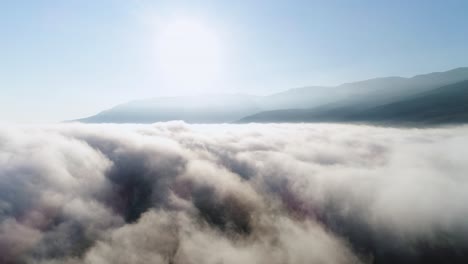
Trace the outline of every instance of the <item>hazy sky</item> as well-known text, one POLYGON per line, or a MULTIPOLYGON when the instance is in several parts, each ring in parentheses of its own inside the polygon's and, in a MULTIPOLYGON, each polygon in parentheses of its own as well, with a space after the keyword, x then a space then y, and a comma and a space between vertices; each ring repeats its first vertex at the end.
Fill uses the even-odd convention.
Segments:
POLYGON ((72 0, 68 1, 36 0, 0 1, 0 122, 47 122, 82 117, 130 100, 170 95, 232 92, 236 93, 265 94, 300 86, 313 85, 332 85, 344 82, 391 75, 407 76, 434 71, 441 71, 468 65, 468 1, 395 0, 391 1, 362 0, 350 1, 275 1, 271 0, 201 1, 72 0))

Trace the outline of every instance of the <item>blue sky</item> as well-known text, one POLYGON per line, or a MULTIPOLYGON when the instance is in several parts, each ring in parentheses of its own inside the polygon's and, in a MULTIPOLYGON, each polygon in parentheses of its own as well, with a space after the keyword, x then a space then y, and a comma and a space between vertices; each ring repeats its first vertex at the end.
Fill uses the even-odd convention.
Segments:
MULTIPOLYGON (((188 1, 86 0, 54 1, 19 0, 15 1, 0 1, 0 122, 51 122, 82 117, 130 100, 153 97, 197 93, 228 93, 267 94, 295 87, 310 85, 333 85, 351 81, 383 76, 411 76, 415 74, 445 70, 468 65, 468 1, 461 0, 433 1, 427 0, 399 1, 358 0, 326 1, 265 1, 261 0, 217 1, 188 1), (180 20, 202 25, 201 35, 215 36, 223 53, 216 65, 220 69, 215 78, 209 82, 189 87, 192 76, 186 76, 187 68, 179 77, 187 82, 183 84, 166 80, 166 72, 161 70, 157 47, 164 37, 158 29, 180 20)), ((209 36, 198 39, 194 32, 193 43, 208 43, 209 36)), ((196 75, 209 73, 201 66, 196 75)), ((213 54, 209 50, 200 50, 201 54, 213 54)), ((197 54, 200 48, 194 48, 193 52, 197 54)))

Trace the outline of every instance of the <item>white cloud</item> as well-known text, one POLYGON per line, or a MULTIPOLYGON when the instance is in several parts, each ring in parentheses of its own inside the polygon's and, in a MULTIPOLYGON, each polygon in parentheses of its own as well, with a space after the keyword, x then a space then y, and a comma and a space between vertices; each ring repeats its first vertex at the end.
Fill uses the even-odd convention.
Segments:
POLYGON ((30 262, 35 263, 326 263, 389 262, 424 262, 425 257, 436 255, 455 261, 461 261, 468 251, 468 197, 467 126, 425 129, 403 129, 348 125, 316 124, 187 125, 182 121, 149 125, 97 125, 67 124, 51 126, 5 127, 0 129, 0 250, 3 263, 30 262))

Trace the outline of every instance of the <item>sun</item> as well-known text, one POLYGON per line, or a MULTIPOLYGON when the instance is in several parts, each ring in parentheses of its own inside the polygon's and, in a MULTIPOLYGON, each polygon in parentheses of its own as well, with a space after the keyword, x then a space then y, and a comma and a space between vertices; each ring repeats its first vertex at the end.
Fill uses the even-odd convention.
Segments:
POLYGON ((195 89, 199 91, 205 89, 211 85, 220 75, 223 62, 223 47, 220 39, 217 33, 212 29, 199 21, 191 19, 177 19, 164 25, 158 32, 156 41, 157 51, 157 59, 159 68, 166 84, 176 89, 195 89))

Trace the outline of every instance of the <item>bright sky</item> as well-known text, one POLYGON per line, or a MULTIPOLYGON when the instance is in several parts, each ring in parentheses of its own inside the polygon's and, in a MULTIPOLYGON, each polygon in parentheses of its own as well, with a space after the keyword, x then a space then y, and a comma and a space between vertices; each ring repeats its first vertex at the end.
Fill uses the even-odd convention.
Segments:
POLYGON ((391 75, 407 76, 435 71, 442 71, 468 65, 468 0, 433 1, 429 0, 353 0, 293 1, 256 0, 194 1, 80 0, 58 1, 16 0, 12 1, 0 1, 0 122, 51 122, 88 116, 115 105, 131 100, 161 96, 204 93, 233 93, 266 94, 306 85, 333 85, 351 81, 391 75))

